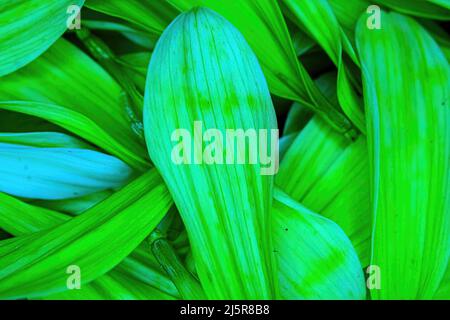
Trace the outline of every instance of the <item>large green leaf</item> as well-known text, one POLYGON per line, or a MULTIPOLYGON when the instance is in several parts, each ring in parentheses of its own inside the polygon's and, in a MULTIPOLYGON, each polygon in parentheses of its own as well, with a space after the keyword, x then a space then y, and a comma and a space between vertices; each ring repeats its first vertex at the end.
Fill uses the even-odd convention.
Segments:
MULTIPOLYGON (((32 63, 14 73, 2 78, 0 82, 0 101, 17 100, 27 101, 29 110, 21 111, 36 116, 50 112, 45 106, 42 111, 38 112, 33 102, 58 105, 67 110, 63 116, 60 110, 53 112, 53 122, 62 121, 64 117, 69 117, 65 121, 69 121, 73 117, 75 122, 81 115, 84 121, 90 121, 111 137, 110 142, 117 149, 124 149, 121 154, 114 154, 134 167, 143 168, 147 160, 144 143, 137 132, 133 131, 133 120, 127 107, 124 93, 119 86, 102 68, 79 49, 65 40, 60 39, 44 54, 32 63), (75 117, 74 114, 81 114, 75 117), (70 116, 66 114, 72 112, 70 116), (126 157, 123 152, 127 153, 126 157)), ((88 131, 84 126, 80 130, 88 131)))
POLYGON ((363 73, 369 151, 374 222, 371 264, 379 266, 381 274, 381 290, 371 290, 372 297, 376 299, 413 299, 433 297, 446 269, 450 251, 450 203, 448 199, 450 192, 450 110, 449 106, 450 88, 450 70, 449 65, 439 47, 430 35, 414 20, 396 13, 382 13, 383 27, 379 30, 368 30, 363 17, 358 26, 357 39, 363 73))
POLYGON ((65 32, 71 13, 68 6, 75 5, 82 6, 85 0, 70 0, 52 1, 30 0, 2 0, 1 4, 0 21, 0 76, 11 73, 34 60, 46 50, 65 32))
POLYGON ((283 299, 364 299, 366 294, 364 277, 359 260, 351 243, 345 234, 334 222, 312 212, 292 199, 283 192, 276 190, 273 211, 274 248, 278 259, 280 283, 280 294, 283 299))
POLYGON ((84 149, 62 148, 42 148, 6 143, 0 143, 0 191, 21 197, 35 199, 46 199, 51 200, 72 198, 87 195, 91 193, 121 187, 131 177, 132 171, 126 164, 114 157, 98 152, 84 149))
MULTIPOLYGON (((157 224, 168 210, 172 202, 169 194, 154 169, 137 179, 121 190, 88 211, 56 227, 6 240, 0 241, 0 297, 6 298, 37 297, 66 290, 67 267, 71 265, 77 265, 82 273, 81 281, 82 285, 86 284, 107 272, 116 265, 141 243, 157 224)), ((12 206, 17 205, 14 201, 10 201, 12 206)), ((0 210, 8 210, 3 205, 0 210)), ((38 223, 43 223, 38 217, 38 223)))
MULTIPOLYGON (((219 299, 270 298, 275 296, 274 270, 271 243, 270 220, 270 208, 272 196, 272 176, 260 174, 266 169, 259 163, 226 165, 223 150, 234 150, 235 144, 226 146, 222 139, 228 129, 247 129, 271 131, 277 127, 275 113, 265 79, 255 56, 240 33, 226 20, 210 9, 198 8, 181 15, 168 27, 160 39, 152 56, 148 74, 144 110, 144 127, 150 156, 166 182, 186 226, 197 264, 198 275, 208 297, 219 299), (203 128, 216 128, 222 137, 211 137, 220 144, 211 150, 222 159, 210 159, 211 163, 196 164, 186 152, 184 159, 192 164, 176 164, 172 157, 174 143, 171 138, 176 129, 183 129, 185 134, 194 135, 194 121, 200 121, 203 128), (175 77, 170 70, 181 70, 181 76, 175 77)), ((195 162, 203 155, 203 150, 194 151, 195 162)), ((234 151, 229 162, 236 163, 239 152, 234 151)), ((275 155, 276 150, 269 146, 268 155, 275 155)), ((276 159, 270 164, 276 167, 276 159)), ((201 147, 206 146, 206 138, 201 147)), ((246 150, 239 149, 241 154, 246 150)))

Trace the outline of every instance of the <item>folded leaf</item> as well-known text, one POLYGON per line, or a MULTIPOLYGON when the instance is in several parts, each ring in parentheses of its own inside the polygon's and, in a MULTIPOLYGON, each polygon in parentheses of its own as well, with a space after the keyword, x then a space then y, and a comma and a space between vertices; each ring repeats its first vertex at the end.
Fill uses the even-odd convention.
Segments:
MULTIPOLYGON (((225 19, 209 9, 198 8, 181 15, 167 28, 161 37, 152 56, 148 72, 144 111, 144 127, 150 156, 166 182, 186 226, 197 264, 198 274, 208 299, 265 299, 275 297, 270 230, 270 207, 272 195, 272 176, 261 175, 263 167, 260 162, 253 164, 236 164, 237 151, 230 157, 232 165, 225 164, 224 150, 235 150, 235 142, 228 146, 216 136, 217 142, 222 144, 213 151, 223 160, 215 159, 210 163, 197 163, 207 142, 200 143, 202 150, 194 152, 195 160, 186 154, 187 163, 176 164, 172 159, 173 147, 172 135, 178 128, 190 136, 194 136, 194 121, 199 121, 204 129, 215 128, 223 138, 228 130, 247 129, 271 131, 277 127, 275 114, 265 79, 252 51, 238 31, 225 19), (170 70, 179 70, 183 73, 175 78, 170 70)), ((267 152, 275 157, 276 150, 272 145, 267 152)))
POLYGON ((292 199, 280 190, 275 190, 273 212, 274 248, 278 259, 281 297, 285 299, 364 299, 366 294, 364 277, 359 260, 350 241, 345 234, 334 222, 312 212, 292 199))
POLYGON ((69 7, 73 5, 81 7, 85 0, 40 1, 42 0, 3 0, 1 4, 0 23, 0 77, 7 74, 11 73, 27 64, 35 59, 50 47, 65 31, 70 24, 72 11, 69 7))
POLYGON ((371 264, 380 267, 381 289, 370 291, 374 299, 427 299, 433 297, 446 270, 450 251, 450 202, 448 198, 450 191, 450 110, 449 106, 450 88, 450 70, 449 65, 439 47, 426 31, 414 20, 396 13, 383 13, 381 17, 384 26, 379 30, 369 30, 366 26, 364 16, 358 25, 357 40, 362 65, 371 174, 371 182, 374 220, 371 264))

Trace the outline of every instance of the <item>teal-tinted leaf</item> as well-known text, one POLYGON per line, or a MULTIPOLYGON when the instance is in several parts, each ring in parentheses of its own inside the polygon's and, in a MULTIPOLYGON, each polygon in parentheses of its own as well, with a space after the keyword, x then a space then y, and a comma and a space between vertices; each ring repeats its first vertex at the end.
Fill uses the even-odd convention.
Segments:
POLYGON ((450 110, 449 106, 450 88, 450 70, 449 65, 439 47, 430 35, 413 19, 394 13, 382 13, 383 27, 379 30, 368 30, 363 17, 358 26, 357 39, 363 73, 370 164, 374 222, 371 264, 379 266, 381 273, 381 289, 371 291, 372 298, 395 299, 433 298, 446 269, 450 251, 450 202, 448 198, 450 193, 450 110))
POLYGON ((281 297, 285 299, 364 299, 366 294, 364 277, 359 260, 351 243, 345 234, 334 222, 312 212, 289 197, 281 191, 275 190, 274 213, 274 248, 278 259, 281 297))
POLYGON ((22 67, 35 59, 51 46, 65 31, 72 11, 68 10, 70 5, 77 5, 81 7, 85 0, 44 1, 38 0, 3 0, 1 4, 0 21, 0 76, 8 74, 22 67))
POLYGON ((81 149, 59 148, 41 148, 5 143, 0 143, 0 191, 24 198, 41 199, 64 199, 82 196, 95 192, 121 187, 131 177, 132 171, 126 164, 116 158, 96 151, 81 149))
POLYGON ((108 271, 116 265, 141 243, 157 224, 168 210, 172 202, 166 188, 162 184, 158 174, 153 170, 137 179, 115 194, 83 214, 54 228, 6 240, 0 241, 0 297, 6 298, 37 297, 66 290, 67 267, 71 265, 78 265, 82 273, 81 282, 83 286, 108 271))
MULTIPOLYGON (((65 40, 60 39, 44 54, 32 63, 12 74, 2 78, 0 82, 0 101, 17 100, 28 101, 29 109, 19 111, 38 116, 42 113, 47 114, 51 111, 45 109, 38 112, 33 102, 58 105, 73 113, 65 121, 76 121, 78 117, 74 113, 80 114, 84 121, 92 122, 111 137, 108 145, 114 145, 116 149, 125 149, 127 155, 112 153, 134 167, 144 168, 147 160, 145 148, 142 140, 137 133, 133 131, 133 120, 129 115, 124 94, 119 85, 96 63, 80 50, 65 40)), ((53 115, 52 122, 60 121, 60 115, 53 115)), ((99 146, 105 148, 104 144, 99 146)))
MULTIPOLYGON (((203 128, 216 128, 224 137, 226 129, 247 129, 271 131, 277 127, 275 114, 265 79, 254 54, 238 31, 226 20, 211 10, 201 7, 181 15, 169 26, 161 37, 152 56, 149 68, 145 98, 144 117, 145 132, 150 156, 166 182, 185 223, 196 260, 199 277, 208 298, 257 298, 261 299, 275 297, 270 230, 270 209, 272 185, 272 176, 261 175, 262 166, 258 163, 242 165, 208 164, 175 164, 171 159, 173 143, 171 137, 175 129, 184 129, 193 137, 194 121, 201 121, 203 128), (175 77, 170 70, 180 70, 182 75, 175 77)), ((276 150, 271 146, 268 151, 272 156, 276 150)), ((219 147, 219 158, 224 149, 219 147)))

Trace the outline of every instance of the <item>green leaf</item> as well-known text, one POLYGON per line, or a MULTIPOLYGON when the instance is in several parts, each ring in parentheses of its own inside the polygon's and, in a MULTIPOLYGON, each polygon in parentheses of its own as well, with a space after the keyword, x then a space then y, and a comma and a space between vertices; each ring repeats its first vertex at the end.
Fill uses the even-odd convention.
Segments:
POLYGON ((42 207, 61 212, 67 213, 73 215, 78 215, 82 213, 108 197, 114 192, 111 190, 102 191, 93 193, 84 196, 71 199, 57 200, 36 200, 29 202, 34 205, 42 207))
POLYGON ((348 117, 361 132, 365 132, 365 123, 362 102, 358 95, 357 91, 352 86, 350 69, 346 64, 344 60, 345 51, 356 65, 359 63, 353 48, 351 44, 340 25, 331 7, 326 0, 305 1, 289 0, 284 0, 284 3, 288 8, 295 18, 294 22, 301 24, 326 52, 338 69, 337 86, 338 84, 338 96, 340 104, 343 110, 348 117))
POLYGON ((353 47, 356 48, 355 33, 356 24, 363 13, 366 12, 368 7, 374 3, 364 0, 357 0, 353 1, 341 0, 327 0, 333 11, 340 25, 353 47))
POLYGON ((294 199, 310 209, 337 223, 350 238, 363 266, 368 266, 370 257, 370 236, 371 226, 369 177, 367 149, 364 137, 360 137, 354 142, 349 141, 337 133, 329 126, 316 116, 305 127, 295 138, 281 161, 279 171, 276 177, 276 185, 294 199))
POLYGON ((93 147, 83 141, 69 135, 63 133, 55 132, 26 132, 24 133, 0 133, 0 143, 18 144, 26 146, 36 147, 53 148, 61 148, 84 149, 93 149, 93 147))
POLYGON ((278 4, 275 0, 254 1, 250 0, 236 1, 195 0, 187 2, 183 0, 170 0, 168 1, 183 10, 187 10, 197 6, 204 6, 212 9, 226 18, 241 32, 258 58, 271 91, 275 95, 300 102, 318 113, 336 129, 341 132, 348 132, 352 129, 352 125, 345 116, 341 113, 327 100, 314 83, 304 67, 298 61, 290 35, 278 4))
POLYGON ((0 101, 0 109, 19 112, 29 115, 38 116, 56 124, 72 132, 123 160, 133 168, 142 169, 146 167, 140 157, 138 157, 126 147, 119 143, 93 121, 81 114, 64 107, 52 104, 26 101, 0 101))
MULTIPOLYGON (((262 166, 258 163, 230 165, 213 163, 209 164, 175 164, 171 157, 174 144, 171 137, 175 129, 185 129, 190 136, 194 135, 194 121, 200 121, 204 129, 216 128, 223 137, 226 129, 239 129, 270 130, 277 128, 275 113, 264 77, 256 58, 242 36, 230 23, 210 9, 198 8, 181 15, 169 26, 161 37, 152 56, 148 74, 144 110, 144 127, 150 156, 166 182, 186 226, 196 262, 199 277, 208 298, 219 299, 266 299, 276 296, 270 226, 270 208, 272 196, 273 176, 261 175, 262 166), (170 70, 180 70, 182 75, 175 78, 170 70)), ((225 144, 215 149, 224 162, 223 149, 231 149, 234 145, 223 148, 225 144)), ((204 151, 194 152, 196 160, 204 151)), ((272 146, 268 152, 272 154, 277 151, 272 146)), ((186 156, 187 161, 192 161, 192 157, 186 156)), ((232 156, 235 163, 237 154, 232 156)))
POLYGON ((158 34, 162 33, 165 28, 179 12, 166 1, 142 0, 129 0, 125 1, 121 0, 110 0, 106 1, 102 0, 86 0, 86 7, 103 13, 129 21, 147 32, 158 34))
POLYGON ((88 285, 75 290, 70 290, 47 296, 40 299, 49 300, 173 300, 173 297, 161 291, 157 288, 148 285, 128 275, 117 272, 111 272, 111 274, 107 276, 103 276, 88 285))
POLYGON ((398 0, 377 0, 378 3, 405 14, 432 19, 450 21, 450 3, 446 0, 428 0, 420 1, 398 0))
POLYGON ((3 0, 1 5, 0 24, 0 77, 13 72, 21 68, 35 59, 48 49, 66 30, 72 11, 68 10, 70 5, 77 5, 81 7, 85 0, 40 1, 42 0, 3 0))
POLYGON ((19 100, 27 101, 18 109, 10 110, 22 112, 36 116, 43 114, 43 118, 56 123, 76 121, 90 122, 89 127, 96 126, 96 131, 84 127, 75 129, 73 133, 78 134, 78 130, 87 132, 95 138, 98 127, 109 136, 108 141, 99 146, 111 153, 113 148, 116 152, 112 153, 135 168, 146 168, 147 158, 144 143, 138 133, 133 130, 133 122, 128 111, 124 93, 116 82, 96 63, 76 47, 65 40, 60 39, 43 55, 32 63, 12 74, 2 78, 0 82, 0 100, 4 106, 4 101, 19 100), (56 110, 49 105, 58 105, 65 110, 56 110), (48 119, 48 113, 52 113, 52 118, 48 119), (39 103, 42 110, 37 110, 39 103), (105 148, 105 144, 109 144, 109 148, 105 148), (119 155, 117 149, 122 149, 119 155), (24 105, 28 103, 28 109, 24 105))
MULTIPOLYGON (((8 298, 38 297, 66 290, 67 267, 71 265, 78 265, 82 273, 81 282, 83 286, 108 271, 116 265, 141 243, 159 222, 170 207, 172 203, 170 196, 155 170, 151 170, 90 210, 54 228, 1 241, 0 246, 0 297, 8 298)), ((0 210, 5 210, 3 205, 0 210)))
MULTIPOLYGON (((45 297, 45 299, 138 299, 142 298, 142 293, 146 293, 146 298, 151 299, 159 299, 178 298, 178 293, 172 282, 168 278, 153 255, 148 253, 149 249, 145 250, 141 247, 137 248, 119 264, 107 274, 95 279, 87 285, 83 285, 80 290, 65 291, 45 297), (139 289, 137 292, 126 284, 122 285, 115 279, 119 278, 120 282, 124 281, 124 275, 127 282, 131 282, 132 286, 139 289), (114 285, 116 287, 114 292, 109 292, 114 285)), ((37 207, 34 202, 33 205, 27 204, 5 194, 0 193, 0 199, 3 205, 0 209, 0 227, 5 229, 14 236, 18 236, 56 227, 71 219, 69 216, 53 211, 37 207)))
POLYGON ((444 276, 438 289, 436 295, 435 293, 434 299, 441 299, 450 300, 450 265, 448 265, 444 276))
POLYGON ((357 28, 357 42, 362 64, 370 162, 374 222, 371 264, 379 266, 381 273, 381 290, 371 290, 372 297, 376 299, 427 299, 433 297, 446 270, 450 251, 450 204, 448 197, 450 190, 450 124, 449 120, 450 74, 449 64, 435 41, 419 24, 410 18, 394 13, 382 13, 383 27, 379 30, 368 30, 363 16, 357 28))
POLYGON ((283 299, 364 299, 366 294, 364 277, 359 260, 351 243, 345 234, 334 222, 312 212, 292 199, 284 193, 276 189, 273 207, 274 225, 274 248, 278 259, 281 297, 283 299))

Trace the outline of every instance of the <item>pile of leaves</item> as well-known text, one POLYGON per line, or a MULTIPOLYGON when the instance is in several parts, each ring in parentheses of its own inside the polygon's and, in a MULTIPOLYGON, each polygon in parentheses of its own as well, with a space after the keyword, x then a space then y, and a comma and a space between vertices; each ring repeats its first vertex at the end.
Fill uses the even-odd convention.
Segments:
POLYGON ((450 67, 450 36, 446 30, 450 16, 450 0, 226 0, 1 0, 0 9, 0 299, 450 299, 450 67), (279 167, 276 175, 261 175, 262 164, 174 164, 172 132, 182 127, 192 134, 194 121, 201 121, 205 129, 279 129, 279 167))

